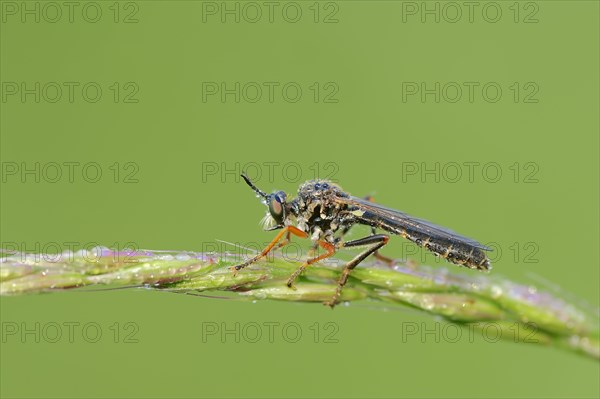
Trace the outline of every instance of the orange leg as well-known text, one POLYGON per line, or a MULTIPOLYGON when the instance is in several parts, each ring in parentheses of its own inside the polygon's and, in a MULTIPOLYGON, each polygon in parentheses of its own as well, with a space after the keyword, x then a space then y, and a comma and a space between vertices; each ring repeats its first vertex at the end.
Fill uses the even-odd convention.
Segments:
POLYGON ((321 247, 327 251, 327 252, 316 257, 309 259, 302 264, 290 277, 287 282, 288 287, 292 288, 295 281, 302 272, 310 265, 319 261, 327 258, 333 255, 337 251, 334 245, 325 241, 320 240, 316 242, 321 246, 321 247))
POLYGON ((317 252, 318 246, 319 248, 319 243, 317 242, 318 243, 313 243, 311 247, 308 251, 307 256, 309 258, 313 257, 317 252))
POLYGON ((233 266, 231 268, 234 274, 245 267, 261 259, 267 255, 273 250, 281 247, 289 243, 290 235, 293 234, 299 237, 304 238, 308 236, 305 232, 293 226, 286 226, 280 231, 266 248, 259 254, 239 265, 233 266), (278 242, 285 236, 284 241, 278 244, 278 242))

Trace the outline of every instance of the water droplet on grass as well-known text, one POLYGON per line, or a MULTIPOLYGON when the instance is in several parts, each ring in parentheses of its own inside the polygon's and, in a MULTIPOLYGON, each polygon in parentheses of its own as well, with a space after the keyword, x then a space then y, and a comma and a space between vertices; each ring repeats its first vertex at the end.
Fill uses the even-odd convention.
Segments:
POLYGON ((432 297, 429 295, 424 295, 421 301, 421 307, 425 309, 426 310, 431 310, 434 308, 435 304, 432 297))
POLYGON ((537 288, 534 286, 529 286, 528 288, 528 292, 531 294, 536 294, 537 292, 537 288))
POLYGON ((500 297, 503 293, 503 291, 501 287, 497 285, 493 285, 491 288, 491 294, 492 298, 496 299, 500 297))

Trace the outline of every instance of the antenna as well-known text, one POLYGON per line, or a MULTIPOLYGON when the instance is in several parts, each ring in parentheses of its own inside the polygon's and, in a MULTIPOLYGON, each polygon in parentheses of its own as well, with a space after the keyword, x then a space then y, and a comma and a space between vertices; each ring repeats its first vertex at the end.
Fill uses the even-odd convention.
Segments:
POLYGON ((266 199, 268 195, 267 194, 256 187, 245 173, 246 172, 242 172, 241 176, 250 187, 260 196, 266 199))

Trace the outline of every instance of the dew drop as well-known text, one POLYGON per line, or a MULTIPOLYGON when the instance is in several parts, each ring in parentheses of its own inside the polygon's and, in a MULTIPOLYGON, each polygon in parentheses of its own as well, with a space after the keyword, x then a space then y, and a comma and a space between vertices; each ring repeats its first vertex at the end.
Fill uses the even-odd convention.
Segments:
POLYGON ((576 325, 576 323, 572 320, 567 320, 569 321, 565 321, 565 325, 567 328, 568 329, 574 329, 576 325))
POLYGON ((421 307, 425 309, 426 310, 431 310, 433 309, 435 305, 433 300, 431 296, 427 295, 423 297, 421 301, 421 307))
POLYGON ((528 289, 529 294, 536 294, 537 292, 537 288, 534 286, 529 286, 528 289))
POLYGON ((497 285, 493 285, 491 288, 491 294, 492 298, 496 299, 500 297, 503 293, 503 291, 501 287, 497 285))
POLYGON ((575 346, 579 344, 580 340, 580 337, 576 335, 574 335, 569 338, 570 343, 575 346))
POLYGON ((74 254, 78 257, 87 257, 87 255, 88 251, 84 249, 81 249, 79 250, 74 254))

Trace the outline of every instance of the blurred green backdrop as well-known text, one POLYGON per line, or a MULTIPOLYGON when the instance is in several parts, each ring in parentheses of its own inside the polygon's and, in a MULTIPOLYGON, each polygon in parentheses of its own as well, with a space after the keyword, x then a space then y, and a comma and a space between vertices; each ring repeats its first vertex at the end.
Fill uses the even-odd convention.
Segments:
MULTIPOLYGON (((353 195, 375 194, 378 201, 495 245, 494 273, 582 299, 595 309, 599 306, 598 205, 599 7, 596 1, 477 2, 471 7, 459 2, 340 1, 334 2, 236 2, 164 1, 47 3, 2 1, 1 58, 2 245, 52 249, 99 244, 157 249, 206 250, 218 239, 245 244, 263 244, 272 237, 257 225, 265 210, 233 172, 246 166, 264 190, 284 189, 293 194, 300 182, 318 175, 332 177, 353 195)), ((255 304, 132 290, 1 298, 1 321, 25 330, 69 323, 97 323, 103 335, 96 344, 85 341, 77 329, 72 343, 64 336, 54 344, 46 336, 2 334, 0 395, 10 397, 599 397, 599 363, 558 350, 466 336, 452 343, 439 332, 445 324, 411 311, 383 311, 366 303, 330 310, 320 305, 261 302, 255 304), (230 328, 248 323, 298 323, 303 338, 293 344, 276 333, 273 342, 202 335, 207 323, 230 328), (338 327, 333 344, 314 337, 315 322, 322 335, 329 321, 338 327), (136 323, 135 343, 123 343, 126 322, 136 323), (402 334, 409 322, 419 327, 417 335, 402 334)), ((437 262, 395 239, 385 253, 426 263, 437 262)))

